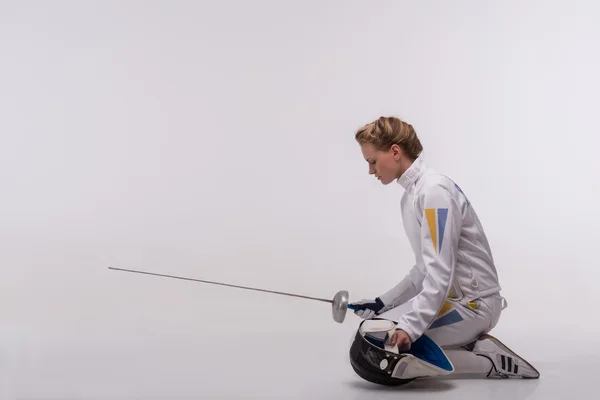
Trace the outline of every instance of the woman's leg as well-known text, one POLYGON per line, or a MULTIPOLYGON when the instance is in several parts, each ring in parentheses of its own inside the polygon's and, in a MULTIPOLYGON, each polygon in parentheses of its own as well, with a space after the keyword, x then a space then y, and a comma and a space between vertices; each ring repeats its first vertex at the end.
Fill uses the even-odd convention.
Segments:
POLYGON ((452 376, 468 375, 482 378, 487 376, 493 367, 492 362, 486 357, 479 356, 471 351, 461 348, 455 349, 444 349, 444 351, 454 367, 454 371, 452 376))
MULTIPOLYGON (((455 368, 454 374, 462 374, 486 376, 492 368, 492 362, 487 358, 478 355, 462 347, 475 342, 479 336, 490 331, 498 321, 501 309, 498 305, 498 299, 490 297, 464 305, 454 301, 446 301, 437 315, 435 320, 425 334, 433 340, 438 346, 442 347, 455 368)), ((393 320, 397 320, 402 315, 412 309, 412 300, 386 312, 378 317, 393 320)))
MULTIPOLYGON (((442 307, 435 320, 425 334, 442 348, 452 363, 455 370, 453 375, 477 375, 482 377, 519 378, 537 379, 541 375, 532 365, 494 337, 486 334, 495 327, 499 320, 500 314, 505 307, 504 300, 500 295, 496 294, 476 301, 467 305, 452 301, 447 301, 442 307)), ((383 314, 380 317, 394 321, 412 308, 412 300, 383 314)))
MULTIPOLYGON (((455 348, 463 346, 473 342, 482 334, 488 332, 494 326, 498 319, 498 314, 495 310, 493 302, 488 299, 474 301, 468 305, 464 305, 455 301, 448 300, 443 304, 434 321, 425 333, 429 337, 436 342, 436 344, 443 348, 455 348)), ((377 317, 396 321, 403 315, 412 310, 414 298, 403 304, 387 311, 377 317)))

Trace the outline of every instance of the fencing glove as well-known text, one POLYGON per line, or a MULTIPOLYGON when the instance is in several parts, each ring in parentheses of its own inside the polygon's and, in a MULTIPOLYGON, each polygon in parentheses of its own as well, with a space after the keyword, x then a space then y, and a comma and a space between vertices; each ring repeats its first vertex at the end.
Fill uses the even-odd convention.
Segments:
POLYGON ((378 296, 375 300, 370 300, 366 299, 350 304, 356 315, 364 319, 368 319, 372 318, 380 312, 384 308, 384 304, 378 296))

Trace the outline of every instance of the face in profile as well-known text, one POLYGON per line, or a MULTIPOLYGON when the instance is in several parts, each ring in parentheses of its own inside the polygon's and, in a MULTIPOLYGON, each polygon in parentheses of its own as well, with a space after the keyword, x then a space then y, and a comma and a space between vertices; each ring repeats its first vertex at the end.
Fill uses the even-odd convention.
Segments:
POLYGON ((404 155, 400 147, 396 145, 392 145, 389 150, 385 151, 379 150, 369 143, 361 144, 361 151, 369 166, 369 174, 374 175, 382 184, 386 185, 399 178, 405 169, 403 167, 405 163, 404 155))

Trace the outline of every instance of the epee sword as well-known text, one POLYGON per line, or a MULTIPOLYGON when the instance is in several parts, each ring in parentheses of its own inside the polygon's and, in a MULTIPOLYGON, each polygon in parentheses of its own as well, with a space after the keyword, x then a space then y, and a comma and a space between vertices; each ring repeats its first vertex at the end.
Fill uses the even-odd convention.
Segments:
POLYGON ((348 304, 348 292, 344 290, 337 292, 333 299, 328 299, 297 294, 252 287, 236 285, 213 281, 163 274, 144 271, 135 270, 112 267, 109 267, 110 270, 122 271, 126 272, 149 275, 198 282, 242 289, 269 293, 318 301, 332 304, 332 312, 333 318, 336 322, 341 323, 344 321, 347 309, 357 309, 348 304))

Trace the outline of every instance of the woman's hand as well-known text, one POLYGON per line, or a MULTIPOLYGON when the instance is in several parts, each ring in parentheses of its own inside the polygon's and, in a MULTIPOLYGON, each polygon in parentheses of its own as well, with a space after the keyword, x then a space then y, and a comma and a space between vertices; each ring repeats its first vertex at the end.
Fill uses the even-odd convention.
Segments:
POLYGON ((376 315, 384 308, 384 304, 379 297, 374 300, 370 300, 366 299, 350 304, 351 308, 355 310, 354 313, 358 316, 364 319, 371 319, 376 315))
POLYGON ((411 345, 411 341, 407 333, 401 329, 397 329, 390 339, 390 344, 393 346, 398 345, 399 352, 400 351, 407 351, 410 349, 411 345))

